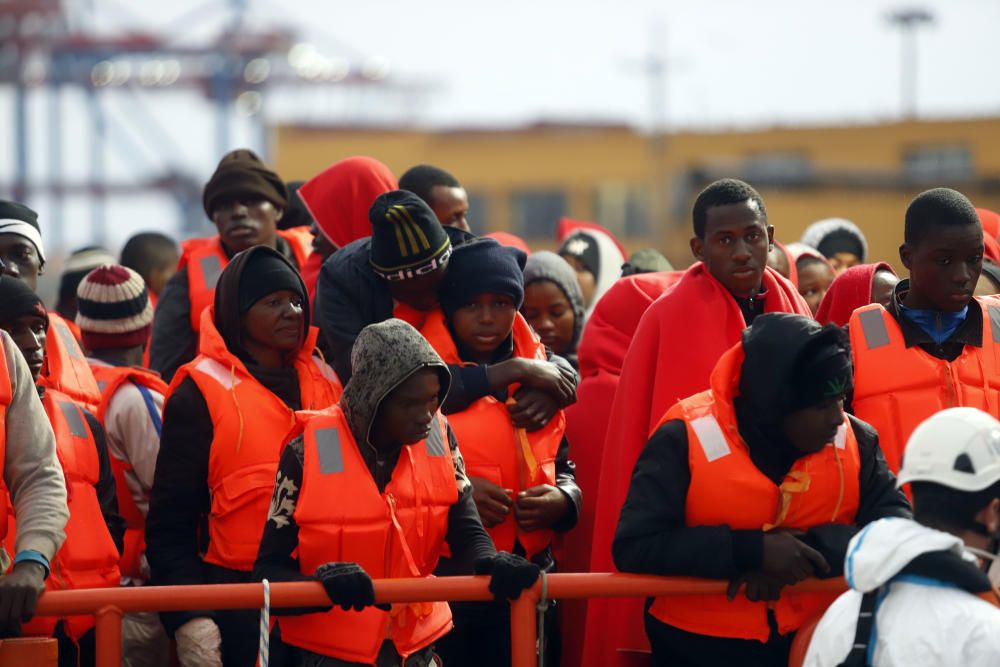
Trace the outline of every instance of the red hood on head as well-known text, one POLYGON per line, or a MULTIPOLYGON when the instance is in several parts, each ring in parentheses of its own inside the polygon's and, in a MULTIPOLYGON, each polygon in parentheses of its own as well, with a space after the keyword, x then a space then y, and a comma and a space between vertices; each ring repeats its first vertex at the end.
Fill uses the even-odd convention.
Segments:
POLYGON ((820 324, 834 323, 840 326, 846 326, 854 310, 871 303, 872 281, 877 270, 884 269, 896 274, 889 264, 882 262, 877 264, 863 264, 850 267, 834 280, 822 301, 815 317, 820 324))
POLYGON ((628 257, 626 250, 614 235, 601 225, 592 222, 576 220, 564 217, 559 220, 556 236, 557 242, 561 244, 569 235, 578 230, 582 229, 600 232, 610 238, 617 247, 623 257, 628 257))
POLYGON ((605 294, 598 303, 586 324, 578 350, 581 377, 585 378, 602 370, 616 376, 620 375, 622 364, 639 322, 649 305, 685 275, 683 271, 639 274, 620 279, 605 294))
POLYGON ((984 231, 984 235, 996 240, 1000 237, 1000 214, 991 210, 980 208, 976 209, 984 231))
POLYGON ((327 238, 341 248, 352 241, 372 235, 368 215, 369 209, 378 195, 398 189, 397 181, 389 168, 374 158, 363 156, 355 156, 337 162, 307 181, 298 191, 299 196, 327 238))
POLYGON ((495 240, 499 243, 504 246, 516 248, 522 250, 525 254, 530 255, 531 251, 529 246, 521 237, 507 232, 497 231, 484 234, 482 238, 491 238, 495 240))

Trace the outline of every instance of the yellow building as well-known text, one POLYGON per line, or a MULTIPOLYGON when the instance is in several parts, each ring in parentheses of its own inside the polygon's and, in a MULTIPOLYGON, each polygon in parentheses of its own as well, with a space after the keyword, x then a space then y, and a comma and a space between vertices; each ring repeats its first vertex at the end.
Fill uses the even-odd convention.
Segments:
POLYGON ((534 247, 552 247, 554 226, 560 216, 597 221, 615 233, 632 249, 650 245, 658 247, 680 266, 689 264, 690 208, 699 190, 716 178, 731 176, 746 179, 762 193, 778 240, 795 241, 810 222, 827 217, 844 217, 854 221, 866 232, 874 259, 898 263, 897 248, 902 239, 903 212, 910 199, 923 189, 943 185, 961 189, 978 206, 1000 210, 1000 117, 963 120, 898 122, 881 124, 678 133, 651 137, 624 126, 543 124, 513 129, 434 130, 345 127, 280 127, 275 130, 276 168, 287 179, 305 179, 345 156, 364 154, 381 159, 398 175, 416 163, 434 164, 454 173, 470 193, 470 219, 476 231, 506 230, 521 235, 534 247))

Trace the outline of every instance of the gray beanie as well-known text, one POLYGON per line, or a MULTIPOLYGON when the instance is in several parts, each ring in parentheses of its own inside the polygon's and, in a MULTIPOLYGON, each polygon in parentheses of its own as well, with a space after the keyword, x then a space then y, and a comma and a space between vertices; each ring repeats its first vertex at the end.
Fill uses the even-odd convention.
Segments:
POLYGON ((525 287, 534 282, 545 280, 553 282, 563 291, 571 305, 574 313, 574 330, 570 348, 571 354, 575 355, 582 333, 585 317, 585 309, 583 303, 583 298, 574 269, 561 256, 549 251, 541 251, 531 254, 528 258, 524 270, 524 283, 525 287))

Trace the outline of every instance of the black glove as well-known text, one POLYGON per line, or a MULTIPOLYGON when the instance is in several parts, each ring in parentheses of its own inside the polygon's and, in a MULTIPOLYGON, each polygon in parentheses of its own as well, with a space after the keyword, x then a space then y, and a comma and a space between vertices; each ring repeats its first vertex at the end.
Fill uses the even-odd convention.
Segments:
POLYGON ((478 559, 475 564, 475 574, 491 574, 489 589, 497 600, 511 600, 518 599, 522 591, 532 586, 538 578, 541 571, 540 567, 522 557, 506 552, 498 552, 493 556, 478 559))
POLYGON ((345 611, 352 609, 359 611, 375 604, 375 595, 371 578, 359 564, 351 562, 329 562, 317 568, 315 576, 323 585, 327 595, 333 605, 338 605, 345 611))

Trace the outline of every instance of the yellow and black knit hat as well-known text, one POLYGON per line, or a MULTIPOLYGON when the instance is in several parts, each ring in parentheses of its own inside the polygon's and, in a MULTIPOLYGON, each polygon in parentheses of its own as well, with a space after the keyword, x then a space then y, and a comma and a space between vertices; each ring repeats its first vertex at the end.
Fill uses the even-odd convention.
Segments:
POLYGON ((428 274, 445 265, 451 253, 451 242, 434 213, 426 203, 414 194, 403 190, 395 190, 377 196, 369 211, 369 218, 372 228, 369 262, 373 269, 384 278, 391 281, 404 280, 428 274))

